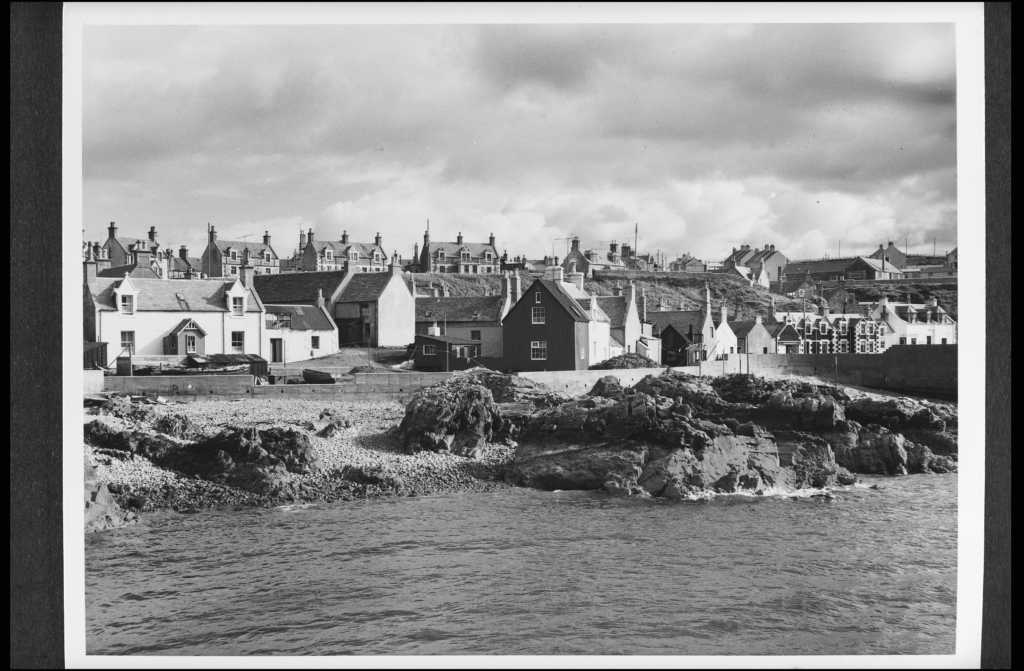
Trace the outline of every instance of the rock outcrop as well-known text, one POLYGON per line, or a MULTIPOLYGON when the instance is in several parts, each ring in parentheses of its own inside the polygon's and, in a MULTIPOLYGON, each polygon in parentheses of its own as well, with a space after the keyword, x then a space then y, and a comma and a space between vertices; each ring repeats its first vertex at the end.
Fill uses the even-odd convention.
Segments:
POLYGON ((399 427, 400 440, 403 450, 409 454, 423 451, 448 452, 471 457, 478 456, 484 443, 492 439, 501 426, 501 418, 490 390, 474 376, 455 376, 444 382, 422 390, 416 393, 407 406, 406 413, 399 427))
POLYGON ((86 533, 101 531, 122 527, 138 521, 138 515, 134 512, 121 509, 106 485, 99 482, 95 469, 86 456, 84 462, 84 529, 86 533))

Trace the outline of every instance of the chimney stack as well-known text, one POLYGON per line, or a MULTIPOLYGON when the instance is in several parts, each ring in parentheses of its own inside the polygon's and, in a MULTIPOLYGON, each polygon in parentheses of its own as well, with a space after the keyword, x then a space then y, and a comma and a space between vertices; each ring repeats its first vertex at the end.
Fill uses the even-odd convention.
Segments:
POLYGON ((427 335, 433 336, 437 336, 441 335, 440 330, 436 321, 428 327, 427 331, 427 335))
POLYGON ((556 282, 563 282, 564 278, 564 271, 562 267, 557 264, 557 256, 556 258, 556 264, 551 266, 552 274, 552 279, 556 282))
POLYGON ((625 300, 627 307, 630 303, 634 303, 637 301, 636 286, 631 279, 627 285, 626 285, 624 293, 626 301, 625 300))
POLYGON ((165 254, 160 254, 160 263, 162 275, 162 279, 169 280, 170 278, 171 258, 173 257, 165 254))
POLYGON ((115 222, 110 222, 108 229, 108 238, 116 238, 117 230, 117 226, 116 228, 115 222))
POLYGON ((304 249, 306 245, 307 240, 306 233, 300 229, 299 242, 299 246, 300 250, 304 249))
POLYGON ((243 284, 247 288, 253 288, 254 269, 250 262, 250 256, 248 248, 243 249, 242 264, 240 270, 240 278, 243 284))
POLYGON ((187 260, 188 256, 188 251, 186 246, 182 245, 179 250, 179 258, 186 260, 187 260))
POLYGON ((382 239, 380 233, 378 232, 375 237, 375 245, 379 247, 380 245, 381 247, 382 239))
POLYGON ((437 287, 431 286, 430 289, 430 295, 435 298, 437 298, 441 296, 440 289, 437 287))
POLYGON ((616 241, 612 241, 609 245, 609 249, 612 254, 616 254, 618 251, 618 244, 616 241))
POLYGON ((463 243, 463 236, 461 232, 459 232, 457 236, 457 244, 462 245, 463 243))
POLYGON ((424 250, 428 249, 429 244, 430 240, 429 228, 424 234, 424 250))
POLYGON ((209 242, 212 244, 216 243, 217 239, 217 234, 214 226, 209 229, 209 242))
POLYGON ((510 295, 512 304, 514 304, 518 301, 522 294, 522 279, 518 272, 512 271, 510 279, 510 295))
POLYGON ((137 245, 133 254, 134 258, 134 262, 137 268, 152 268, 152 263, 151 252, 142 245, 137 245))
POLYGON ((263 244, 269 247, 271 243, 271 237, 269 233, 269 231, 265 231, 265 233, 263 237, 263 244))
POLYGON ((571 242, 572 248, 572 250, 579 251, 580 239, 579 237, 574 235, 571 242))
POLYGON ((575 264, 573 264, 573 272, 568 273, 566 276, 567 281, 573 284, 577 287, 580 292, 583 292, 584 282, 584 274, 580 272, 575 272, 575 264))
POLYGON ((314 233, 311 227, 308 231, 307 235, 307 239, 310 244, 314 241, 314 233))
POLYGON ((86 257, 83 263, 83 278, 86 283, 97 279, 97 264, 93 256, 91 244, 87 248, 87 252, 86 257))
POLYGON ((347 230, 344 230, 340 240, 342 244, 348 244, 349 242, 349 236, 347 232, 347 230))
POLYGON ((316 306, 320 308, 325 308, 325 300, 322 288, 318 288, 318 294, 316 300, 316 306))
POLYGON ((491 247, 495 247, 495 237, 493 233, 491 233, 489 237, 489 244, 491 247))
POLYGON ((727 322, 728 314, 728 309, 724 302, 720 309, 721 323, 727 322))
POLYGON ((613 296, 621 296, 622 294, 622 289, 621 285, 617 280, 615 288, 614 286, 613 289, 613 296))
POLYGON ((151 226, 148 235, 149 240, 153 242, 157 241, 157 234, 155 226, 151 226))
POLYGON ((640 292, 638 306, 638 315, 642 323, 647 323, 647 302, 645 289, 641 287, 640 292))
POLYGON ((400 276, 402 273, 402 268, 397 256, 395 253, 392 258, 391 262, 388 267, 388 272, 393 276, 400 276))

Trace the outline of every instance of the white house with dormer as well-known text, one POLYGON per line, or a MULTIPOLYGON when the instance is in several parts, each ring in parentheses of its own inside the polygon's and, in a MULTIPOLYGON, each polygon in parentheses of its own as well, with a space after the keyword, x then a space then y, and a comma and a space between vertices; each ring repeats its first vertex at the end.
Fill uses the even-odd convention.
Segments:
POLYGON ((85 263, 84 292, 84 338, 86 342, 106 342, 110 366, 122 351, 141 357, 166 357, 182 359, 189 354, 201 355, 238 353, 264 355, 265 308, 255 290, 251 288, 252 278, 247 274, 231 279, 203 279, 184 282, 156 279, 96 277, 96 263, 87 259, 85 263))

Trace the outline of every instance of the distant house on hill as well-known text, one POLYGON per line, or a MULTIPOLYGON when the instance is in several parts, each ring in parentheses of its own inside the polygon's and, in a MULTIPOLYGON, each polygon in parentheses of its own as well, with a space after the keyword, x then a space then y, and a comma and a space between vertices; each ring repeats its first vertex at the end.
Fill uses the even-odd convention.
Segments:
POLYGON ((262 243, 242 241, 219 240, 215 227, 211 227, 208 233, 208 244, 202 255, 202 270, 209 278, 230 277, 237 277, 240 273, 243 257, 247 252, 256 276, 275 274, 279 273, 278 256, 271 245, 271 236, 265 231, 262 243))
POLYGON ((309 228, 301 254, 300 269, 305 272, 320 271, 345 271, 352 267, 353 272, 385 272, 389 264, 388 256, 382 245, 382 238, 380 234, 376 235, 373 243, 365 243, 350 241, 347 231, 343 232, 340 240, 334 241, 315 239, 313 230, 309 228))
POLYGON ((957 269, 950 266, 942 265, 937 266, 928 266, 918 267, 908 266, 904 269, 904 278, 910 280, 938 278, 955 278, 959 275, 957 269))
POLYGON ((607 250, 603 249, 581 249, 579 236, 574 236, 571 241, 571 248, 561 265, 565 273, 581 272, 587 278, 593 277, 594 270, 627 270, 627 265, 620 254, 617 242, 611 242, 607 250))
POLYGON ((951 267, 956 270, 958 270, 958 248, 955 248, 945 256, 945 265, 951 267))
POLYGON ((424 235, 424 242, 419 261, 419 272, 424 273, 428 272, 470 274, 495 274, 501 271, 501 259, 496 249, 495 238, 492 233, 487 243, 465 242, 461 231, 454 242, 432 241, 428 230, 424 235))
POLYGON ((869 256, 871 258, 888 262, 900 270, 907 265, 907 256, 890 240, 887 247, 880 244, 877 250, 869 256))
POLYGON ((118 236, 118 229, 115 222, 111 222, 108 228, 108 238, 101 247, 103 251, 102 258, 109 259, 111 267, 118 267, 136 263, 131 252, 137 250, 149 251, 154 258, 160 248, 157 239, 158 235, 155 226, 151 226, 147 238, 141 238, 118 236))
POLYGON ((876 303, 861 304, 869 308, 871 320, 886 327, 882 335, 882 348, 887 349, 893 345, 932 345, 957 343, 957 324, 947 312, 933 299, 926 303, 916 303, 891 301, 883 297, 876 303))
POLYGON ((674 272, 683 272, 702 273, 707 272, 707 265, 689 254, 684 254, 669 263, 668 270, 674 272))

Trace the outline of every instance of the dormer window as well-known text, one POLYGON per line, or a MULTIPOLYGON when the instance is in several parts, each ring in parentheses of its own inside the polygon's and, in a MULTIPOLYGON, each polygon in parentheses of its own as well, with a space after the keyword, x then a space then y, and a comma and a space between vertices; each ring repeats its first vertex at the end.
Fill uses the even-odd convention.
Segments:
POLYGON ((230 253, 230 257, 231 261, 237 261, 237 252, 233 249, 230 253))
POLYGON ((264 260, 269 263, 271 259, 271 256, 269 251, 268 251, 264 253, 264 260))
POLYGON ((467 251, 462 251, 461 256, 462 260, 466 261, 470 260, 470 253, 467 251))
POLYGON ((377 250, 376 252, 375 250, 373 260, 374 258, 374 262, 380 262, 381 258, 380 254, 377 250))
POLYGON ((120 300, 120 312, 123 314, 134 314, 134 296, 128 295, 121 295, 120 300))
POLYGON ((489 252, 488 251, 485 255, 486 261, 491 262, 492 260, 492 254, 489 252))
POLYGON ((235 316, 242 316, 244 308, 244 297, 232 297, 232 314, 235 316))
POLYGON ((437 258, 440 260, 444 260, 445 258, 445 254, 444 250, 440 250, 439 249, 437 258))
POLYGON ((328 249, 325 249, 325 253, 326 259, 331 260, 332 258, 332 250, 328 249))

